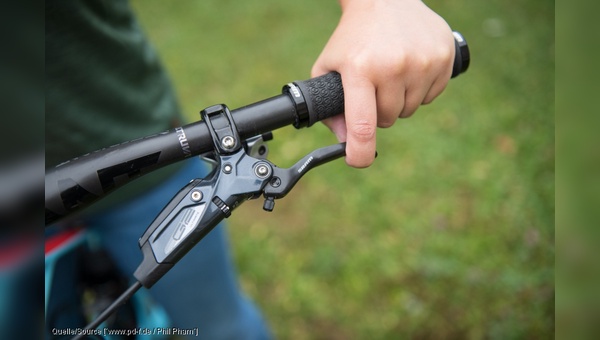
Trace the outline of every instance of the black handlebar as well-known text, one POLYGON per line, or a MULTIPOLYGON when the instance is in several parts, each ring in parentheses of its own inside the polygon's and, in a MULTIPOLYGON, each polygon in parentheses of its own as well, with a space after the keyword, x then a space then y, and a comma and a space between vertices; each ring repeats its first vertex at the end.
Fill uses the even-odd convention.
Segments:
MULTIPOLYGON (((132 180, 157 169, 176 162, 211 151, 214 147, 210 133, 203 121, 200 121, 158 134, 100 150, 66 162, 46 171, 45 180, 45 197, 46 225, 85 207, 132 180)), ((280 95, 231 111, 240 138, 244 140, 292 124, 297 128, 310 126, 317 122, 344 112, 344 97, 340 74, 332 72, 322 76, 285 85, 280 95)), ((469 51, 465 39, 455 31, 456 52, 452 78, 464 72, 469 64, 469 51)))

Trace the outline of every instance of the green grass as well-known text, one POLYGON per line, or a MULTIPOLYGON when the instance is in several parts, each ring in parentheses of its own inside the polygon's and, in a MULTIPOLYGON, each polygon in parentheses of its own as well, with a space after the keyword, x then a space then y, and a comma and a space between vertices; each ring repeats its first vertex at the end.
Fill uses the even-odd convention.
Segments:
MULTIPOLYGON (((249 202, 228 220, 232 246, 243 289, 259 304, 278 338, 337 339, 444 338, 541 339, 554 337, 554 3, 550 1, 432 1, 426 2, 465 35, 471 47, 472 61, 470 71, 451 82, 444 94, 414 116, 378 133, 378 160, 366 170, 349 169, 340 161, 321 167, 306 176, 288 197, 277 202, 274 213, 262 212, 262 202, 249 202)), ((336 1, 227 1, 133 1, 141 21, 161 54, 178 91, 183 111, 194 121, 203 107, 222 102, 234 108, 277 94, 285 82, 308 78, 311 66, 337 23, 340 11, 336 1)), ((287 166, 315 148, 336 142, 323 125, 307 130, 284 129, 276 132, 269 157, 279 166, 287 166)))

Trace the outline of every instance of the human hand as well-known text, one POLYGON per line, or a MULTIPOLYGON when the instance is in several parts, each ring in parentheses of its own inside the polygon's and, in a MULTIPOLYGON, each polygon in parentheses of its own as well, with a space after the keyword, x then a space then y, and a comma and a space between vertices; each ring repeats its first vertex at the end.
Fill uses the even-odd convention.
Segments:
POLYGON ((369 166, 375 159, 376 127, 386 128, 393 125, 397 118, 409 118, 420 105, 429 103, 442 92, 451 76, 455 50, 454 40, 451 29, 443 19, 419 0, 340 0, 343 14, 337 27, 312 69, 313 78, 331 71, 336 71, 341 74, 345 97, 345 113, 323 121, 335 134, 340 141, 347 141, 346 160, 348 165, 359 168, 369 166))

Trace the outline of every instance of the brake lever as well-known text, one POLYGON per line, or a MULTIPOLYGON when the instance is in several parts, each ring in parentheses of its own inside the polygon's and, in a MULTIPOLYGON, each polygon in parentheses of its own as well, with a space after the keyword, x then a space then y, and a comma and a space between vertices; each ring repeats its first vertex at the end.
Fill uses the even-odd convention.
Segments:
POLYGON ((274 205, 274 199, 282 198, 289 192, 304 174, 316 167, 345 155, 345 142, 315 150, 307 155, 290 168, 278 168, 267 160, 252 157, 242 148, 231 154, 215 154, 218 164, 207 178, 193 180, 178 193, 173 198, 147 229, 140 239, 139 244, 143 254, 143 261, 133 275, 145 288, 150 288, 157 281, 196 244, 222 220, 230 216, 232 211, 246 200, 260 197, 261 193, 266 197, 264 209, 272 212, 274 205))
POLYGON ((266 197, 264 209, 272 212, 274 205, 274 199, 284 197, 304 174, 315 167, 345 155, 345 143, 339 144, 315 150, 307 155, 289 169, 279 168, 265 159, 267 149, 263 142, 273 137, 265 134, 242 142, 226 105, 215 105, 202 111, 201 114, 211 134, 215 148, 212 157, 205 157, 213 160, 214 168, 206 178, 193 180, 177 193, 146 230, 138 242, 143 254, 143 260, 134 273, 134 277, 146 288, 150 288, 178 261, 222 220, 230 216, 232 211, 246 200, 258 198, 262 194, 266 197))
POLYGON ((138 242, 143 254, 143 260, 133 275, 144 287, 149 288, 157 282, 161 277, 222 220, 229 217, 234 209, 247 200, 260 197, 264 187, 269 183, 273 169, 267 161, 248 156, 245 149, 241 148, 236 153, 216 156, 218 165, 205 179, 194 179, 178 192, 142 235, 138 242))
POLYGON ((341 143, 332 145, 315 150, 308 154, 290 168, 279 168, 273 165, 273 174, 270 181, 264 189, 263 192, 265 199, 263 209, 267 211, 273 211, 275 202, 273 200, 282 198, 287 195, 299 180, 311 169, 339 158, 345 156, 346 143, 341 143))

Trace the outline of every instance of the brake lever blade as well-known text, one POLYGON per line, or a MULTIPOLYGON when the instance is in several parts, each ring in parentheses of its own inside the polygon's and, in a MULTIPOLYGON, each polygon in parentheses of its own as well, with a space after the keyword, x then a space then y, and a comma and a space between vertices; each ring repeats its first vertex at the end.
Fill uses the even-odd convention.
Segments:
MULTIPOLYGON (((307 155, 291 167, 286 169, 274 167, 273 176, 270 182, 264 189, 264 195, 271 204, 274 199, 278 199, 284 197, 294 186, 308 171, 318 166, 329 162, 339 158, 345 156, 346 142, 333 145, 315 150, 307 155)), ((265 210, 270 210, 265 204, 265 210)))

